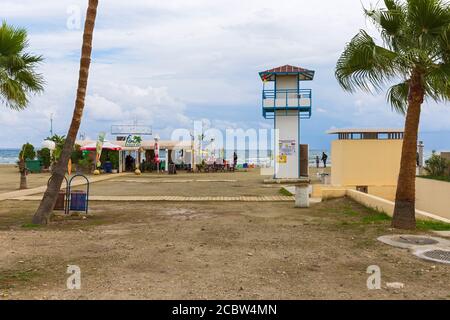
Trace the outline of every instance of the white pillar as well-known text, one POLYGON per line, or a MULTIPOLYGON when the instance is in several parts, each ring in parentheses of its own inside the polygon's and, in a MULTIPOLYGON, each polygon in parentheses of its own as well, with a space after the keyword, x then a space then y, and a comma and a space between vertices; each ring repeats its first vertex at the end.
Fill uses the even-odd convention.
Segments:
POLYGON ((295 207, 300 208, 308 208, 309 206, 309 185, 307 184, 300 184, 295 186, 295 207))
POLYGON ((169 157, 169 151, 166 147, 165 151, 166 155, 165 160, 165 169, 166 173, 168 171, 169 157))

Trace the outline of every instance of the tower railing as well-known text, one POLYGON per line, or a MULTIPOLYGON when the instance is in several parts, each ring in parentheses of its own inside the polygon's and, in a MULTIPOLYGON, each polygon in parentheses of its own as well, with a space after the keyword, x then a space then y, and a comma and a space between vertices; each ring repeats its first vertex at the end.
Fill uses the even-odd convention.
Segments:
POLYGON ((275 90, 271 89, 264 89, 262 93, 262 98, 263 116, 266 118, 272 118, 274 112, 282 110, 289 111, 298 111, 302 118, 308 118, 311 116, 312 96, 312 89, 279 89, 275 90))

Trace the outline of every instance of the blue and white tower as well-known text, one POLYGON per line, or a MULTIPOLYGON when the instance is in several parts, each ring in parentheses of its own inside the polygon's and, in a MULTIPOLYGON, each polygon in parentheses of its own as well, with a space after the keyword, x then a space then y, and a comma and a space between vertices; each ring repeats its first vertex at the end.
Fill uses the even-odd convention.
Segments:
POLYGON ((262 112, 265 119, 273 119, 276 134, 274 143, 275 147, 274 162, 274 178, 279 179, 297 179, 304 175, 307 176, 308 156, 304 154, 300 155, 300 119, 308 119, 311 117, 312 95, 312 90, 300 88, 301 81, 311 81, 314 77, 314 71, 288 65, 283 66, 260 72, 259 74, 264 84, 262 94, 262 112), (300 168, 306 168, 306 172, 300 168), (306 161, 306 163, 301 163, 301 161, 306 161))

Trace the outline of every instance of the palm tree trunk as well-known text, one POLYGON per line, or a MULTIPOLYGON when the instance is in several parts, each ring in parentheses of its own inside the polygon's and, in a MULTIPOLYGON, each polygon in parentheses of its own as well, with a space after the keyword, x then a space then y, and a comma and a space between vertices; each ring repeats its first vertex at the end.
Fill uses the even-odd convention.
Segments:
POLYGON ((25 161, 24 159, 20 159, 19 162, 20 181, 20 187, 18 187, 22 190, 23 189, 27 189, 27 183, 26 166, 25 161))
POLYGON ((67 170, 67 165, 73 149, 80 125, 81 120, 84 107, 91 58, 93 34, 98 4, 98 0, 89 0, 84 29, 82 50, 80 64, 78 87, 74 111, 71 123, 63 149, 59 160, 53 169, 52 178, 37 210, 33 218, 33 223, 38 224, 46 224, 54 208, 61 185, 67 170))
POLYGON ((422 78, 422 74, 418 71, 414 71, 410 80, 408 100, 408 107, 406 115, 404 137, 402 147, 402 151, 400 169, 398 180, 392 226, 396 228, 407 229, 415 229, 416 225, 415 214, 415 192, 416 164, 417 144, 421 105, 424 99, 424 91, 422 78))

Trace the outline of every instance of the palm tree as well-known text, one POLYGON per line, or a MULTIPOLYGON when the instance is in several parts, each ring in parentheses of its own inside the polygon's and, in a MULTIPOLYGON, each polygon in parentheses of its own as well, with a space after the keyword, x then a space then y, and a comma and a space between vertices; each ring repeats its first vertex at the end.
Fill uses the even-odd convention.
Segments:
MULTIPOLYGON (((0 28, 0 102, 12 109, 17 110, 21 110, 27 107, 29 99, 29 95, 39 93, 43 91, 44 81, 42 75, 35 71, 37 65, 43 61, 42 57, 25 52, 28 46, 27 31, 22 28, 16 28, 9 25, 4 21, 0 28)), ((20 189, 27 189, 27 171, 24 154, 25 144, 19 157, 20 189)))
POLYGON ((52 178, 33 218, 33 223, 38 224, 46 224, 52 212, 56 202, 58 193, 67 170, 68 161, 69 161, 80 125, 85 102, 92 48, 93 34, 98 4, 98 0, 89 0, 84 29, 82 49, 80 63, 79 77, 77 93, 74 111, 71 123, 60 158, 55 167, 52 173, 52 178))
POLYGON ((422 103, 427 99, 439 102, 450 101, 450 9, 448 1, 436 0, 384 0, 385 8, 364 9, 366 16, 377 28, 381 35, 382 45, 377 45, 375 41, 366 31, 361 30, 348 44, 337 62, 335 76, 344 90, 353 92, 358 89, 368 92, 379 92, 391 81, 400 81, 387 90, 387 99, 393 109, 406 115, 400 169, 397 187, 394 214, 392 225, 397 228, 414 229, 416 225, 415 218, 415 174, 418 130, 422 103))
POLYGON ((41 74, 37 73, 35 69, 39 63, 43 61, 42 56, 35 55, 25 52, 28 46, 27 31, 22 28, 16 28, 9 25, 4 21, 0 28, 0 102, 12 109, 19 110, 26 108, 28 104, 29 95, 39 93, 43 91, 44 80, 41 74))

